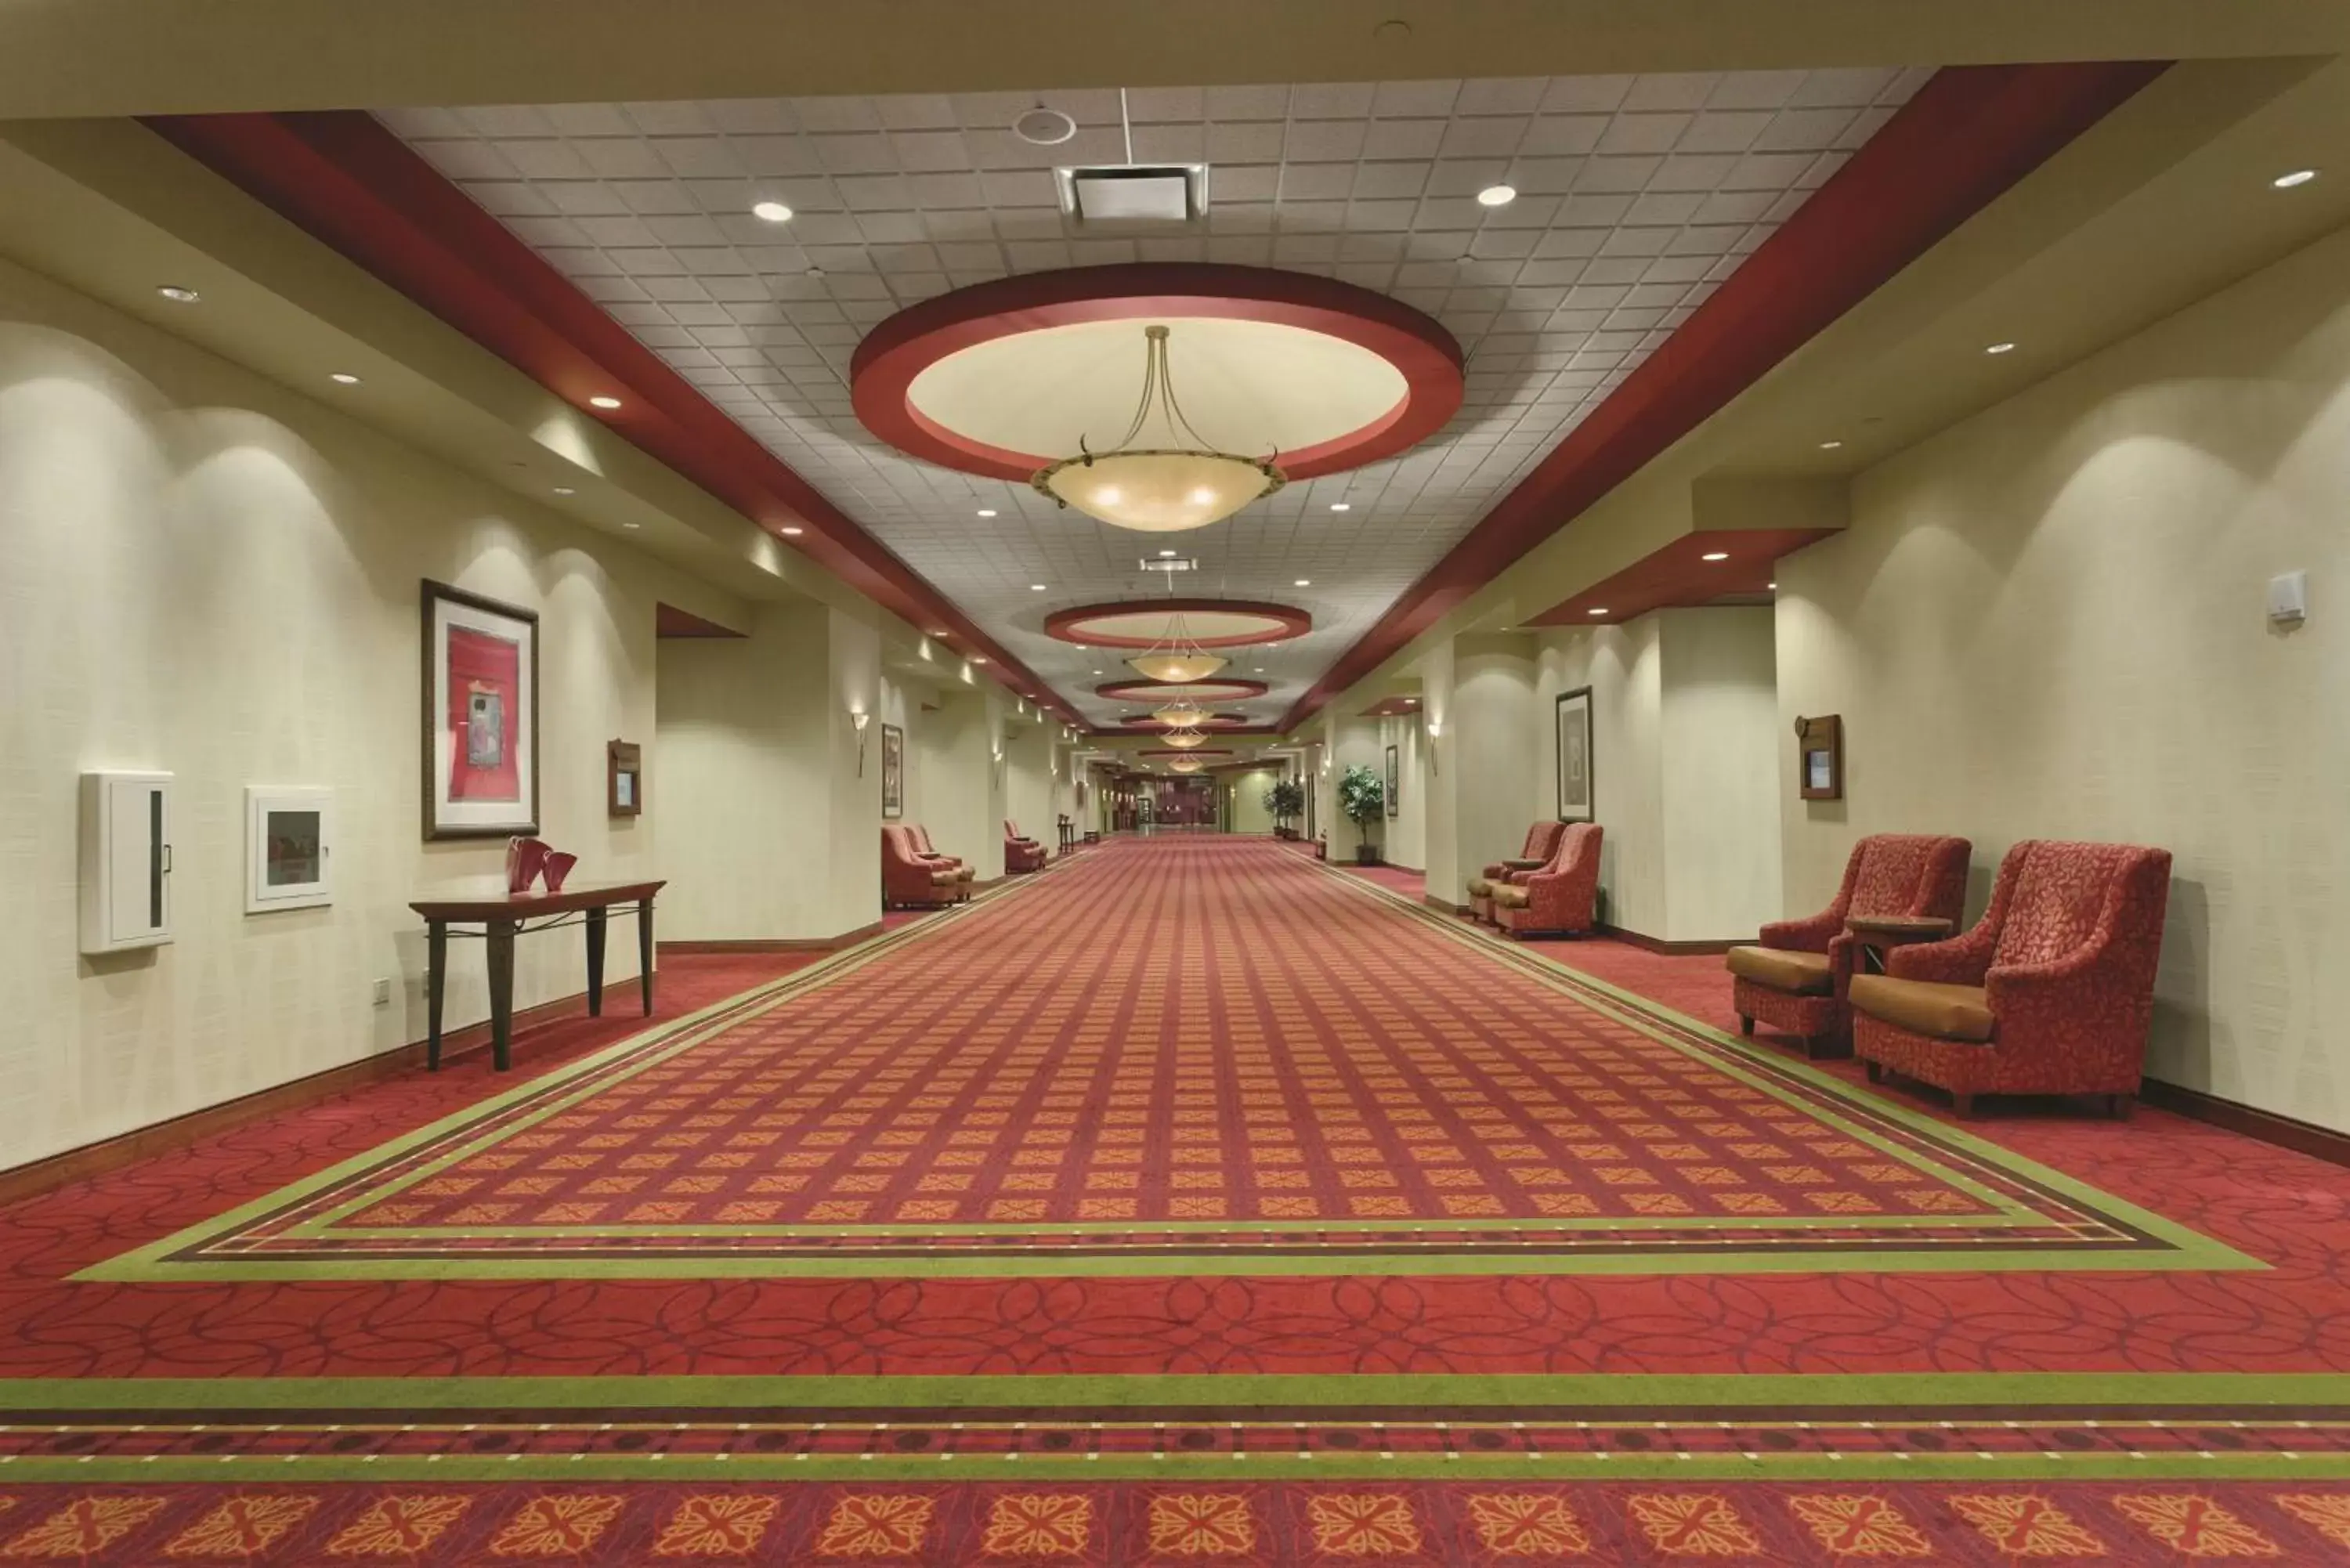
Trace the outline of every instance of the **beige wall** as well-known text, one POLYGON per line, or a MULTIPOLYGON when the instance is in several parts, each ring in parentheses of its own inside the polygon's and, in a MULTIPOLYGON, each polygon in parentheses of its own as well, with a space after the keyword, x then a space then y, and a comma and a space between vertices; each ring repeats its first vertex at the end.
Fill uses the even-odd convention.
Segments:
POLYGON ((1779 627, 1783 770, 1793 769, 1793 716, 1840 712, 1847 733, 1846 801, 1836 805, 1784 800, 1785 879, 1791 907, 1824 902, 1855 836, 1886 828, 1960 832, 1975 841, 1977 902, 2001 852, 2022 836, 2085 837, 2162 845, 2177 857, 2149 1066, 2156 1075, 2334 1127, 2349 1127, 2350 892, 2350 236, 2335 235, 1865 474, 1856 485, 1852 531, 1781 563, 1779 627), (2296 567, 2309 572, 2311 619, 2292 632, 2271 629, 2262 611, 2267 579, 2296 567))
POLYGON ((1285 775, 1284 768, 1268 765, 1225 776, 1232 794, 1230 831, 1240 834, 1270 835, 1274 827, 1272 815, 1264 806, 1265 792, 1285 775))
POLYGON ((1544 634, 1536 685, 1542 741, 1525 773, 1537 785, 1528 809, 1544 817, 1556 814, 1555 699, 1584 685, 1592 688, 1596 818, 1604 828, 1601 883, 1607 923, 1663 940, 1699 941, 1745 937, 1781 911, 1773 611, 1757 607, 1679 609, 1653 613, 1624 625, 1544 634))
MULTIPOLYGON (((656 598, 735 620, 742 609, 622 545, 381 438, 335 411, 13 267, 0 264, 0 980, 16 1012, 0 1040, 0 1085, 21 1111, 0 1127, 0 1167, 23 1162, 392 1048, 424 1033, 422 934, 406 902, 432 888, 502 885, 503 841, 423 842, 420 804, 419 580, 429 576, 539 611, 542 835, 579 856, 582 880, 660 871, 658 805, 673 777, 648 745, 649 815, 615 821, 605 815, 605 742, 654 742, 656 598), (147 952, 87 961, 77 954, 76 784, 84 769, 148 767, 176 774, 175 942, 147 952), (331 787, 338 818, 330 908, 244 915, 244 788, 252 784, 331 787), (375 979, 391 981, 391 1005, 371 1004, 375 979)), ((571 930, 519 943, 515 1002, 526 1006, 580 990, 578 933, 571 930)), ((448 1004, 452 1027, 487 1012, 479 944, 459 944, 448 1004)), ((612 943, 608 980, 634 973, 636 943, 612 943)))

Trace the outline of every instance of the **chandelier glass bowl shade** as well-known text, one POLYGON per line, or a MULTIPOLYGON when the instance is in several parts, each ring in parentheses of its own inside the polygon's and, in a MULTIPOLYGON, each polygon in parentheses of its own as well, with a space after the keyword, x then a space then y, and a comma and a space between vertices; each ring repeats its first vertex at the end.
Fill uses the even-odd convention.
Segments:
POLYGON ((1204 767, 1204 762, 1201 758, 1186 756, 1174 759, 1169 763, 1170 770, 1176 773, 1188 774, 1199 772, 1204 767))
POLYGON ((1203 745, 1206 739, 1204 734, 1196 730, 1183 729, 1170 732, 1162 738, 1166 745, 1187 751, 1203 745))
POLYGON ((1191 427, 1175 398, 1169 361, 1170 328, 1155 323, 1145 327, 1146 358, 1142 393, 1132 421, 1115 447, 1098 453, 1087 449, 1038 470, 1032 479, 1034 489, 1109 524, 1143 532, 1175 532, 1205 526, 1230 517, 1247 504, 1283 487, 1286 479, 1271 458, 1253 458, 1214 451, 1191 427))
POLYGON ((1192 704, 1179 702, 1152 711, 1151 718, 1171 728, 1193 728, 1203 722, 1211 716, 1206 711, 1192 704))
POLYGON ((1125 662, 1146 679, 1169 683, 1181 684, 1202 680, 1223 669, 1230 661, 1224 656, 1207 651, 1192 639, 1181 612, 1171 614, 1163 632, 1149 649, 1127 659, 1125 662))

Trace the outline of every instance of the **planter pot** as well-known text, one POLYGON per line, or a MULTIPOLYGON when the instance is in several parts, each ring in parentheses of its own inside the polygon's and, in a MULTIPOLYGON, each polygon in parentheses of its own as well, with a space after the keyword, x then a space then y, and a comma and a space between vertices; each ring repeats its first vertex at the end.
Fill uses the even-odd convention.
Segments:
POLYGON ((1380 863, 1380 857, 1378 846, 1366 844, 1357 846, 1357 863, 1361 866, 1375 866, 1380 863))

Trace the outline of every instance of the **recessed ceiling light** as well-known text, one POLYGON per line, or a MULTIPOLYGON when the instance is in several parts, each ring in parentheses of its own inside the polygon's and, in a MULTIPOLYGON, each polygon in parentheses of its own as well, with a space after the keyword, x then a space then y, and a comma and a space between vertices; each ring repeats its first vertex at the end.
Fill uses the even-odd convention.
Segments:
POLYGON ((990 508, 982 508, 977 510, 976 515, 982 519, 993 518, 998 515, 997 510, 990 508))
POLYGON ((1158 552, 1159 558, 1172 558, 1176 556, 1177 553, 1174 549, 1162 549, 1158 552))
POLYGON ((942 639, 947 638, 950 634, 946 629, 933 629, 930 634, 932 638, 942 639))
POLYGON ((1295 579, 1294 586, 1299 587, 1304 587, 1311 586, 1310 579, 1295 579))
POLYGON ((1604 607, 1592 607, 1587 612, 1589 616, 1596 617, 1601 617, 1606 615, 1609 612, 1604 607))
POLYGON ((989 663, 989 659, 983 655, 973 655, 970 657, 969 662, 977 665, 983 665, 989 663))
POLYGON ((782 535, 793 537, 800 536, 804 531, 802 527, 787 525, 780 527, 778 531, 782 535))
POLYGON ((1774 591, 1777 587, 1775 580, 1766 583, 1766 587, 1774 591))
POLYGON ((1717 563, 1729 559, 1729 552, 1717 551, 1705 553, 1700 557, 1702 561, 1710 563, 1717 563))
POLYGON ((2003 341, 1987 346, 1983 352, 1991 355, 2003 355, 2013 351, 2017 346, 2013 341, 2003 341))
POLYGON ((1844 444, 1840 440, 1832 439, 1819 442, 1820 451, 1833 451, 1841 449, 1844 444))
POLYGON ((616 410, 622 406, 619 399, 599 395, 591 397, 588 400, 592 407, 601 410, 616 410))
POLYGON ((626 531, 637 531, 641 526, 639 523, 632 521, 624 521, 621 525, 626 531))
POLYGON ((345 372, 335 372, 330 374, 329 379, 340 385, 359 385, 360 378, 356 375, 345 372))
POLYGON ((574 488, 567 486, 554 486, 551 493, 561 496, 567 496, 575 493, 574 488))
POLYGON ((1351 504, 1345 502, 1331 503, 1328 509, 1334 513, 1345 513, 1351 510, 1351 504))
POLYGON ((182 286, 161 286, 155 290, 160 296, 172 302, 183 304, 198 302, 200 296, 198 290, 182 286))
POLYGON ((788 222, 794 215, 793 209, 782 202, 774 201, 763 201, 754 204, 751 210, 754 215, 769 223, 779 223, 788 222))
POLYGON ((1477 192, 1476 199, 1480 204, 1488 207, 1499 207, 1507 204, 1514 200, 1518 193, 1514 187, 1504 183, 1497 183, 1482 189, 1477 192))
POLYGON ((1047 591, 1047 585, 1039 583, 1030 585, 1031 590, 1039 592, 1047 591))
POLYGON ((2316 178, 2317 171, 2311 169, 2303 169, 2287 172, 2273 179, 2272 184, 2276 189, 2291 189, 2308 183, 2316 178))

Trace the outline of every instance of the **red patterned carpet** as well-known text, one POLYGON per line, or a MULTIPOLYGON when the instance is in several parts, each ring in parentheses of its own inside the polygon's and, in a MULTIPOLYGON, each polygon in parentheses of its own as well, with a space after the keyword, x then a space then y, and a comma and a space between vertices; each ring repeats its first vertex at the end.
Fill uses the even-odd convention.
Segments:
POLYGON ((1930 1106, 1725 1036, 1693 971, 1663 975, 1685 1017, 1607 985, 1607 949, 1510 950, 1271 842, 1197 836, 1113 845, 727 999, 735 973, 672 968, 654 1029, 526 1039, 519 1074, 405 1078, 0 1212, 0 1555, 99 1562, 2350 1562, 2350 1172, 2149 1111, 2123 1125, 2038 1109, 1956 1129, 1930 1106))

